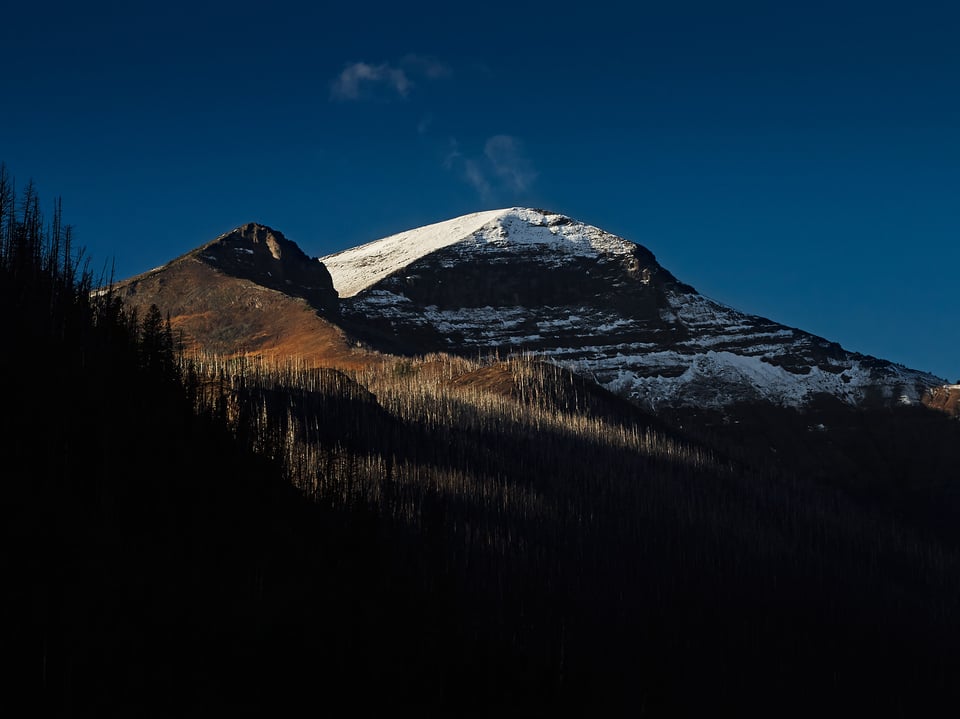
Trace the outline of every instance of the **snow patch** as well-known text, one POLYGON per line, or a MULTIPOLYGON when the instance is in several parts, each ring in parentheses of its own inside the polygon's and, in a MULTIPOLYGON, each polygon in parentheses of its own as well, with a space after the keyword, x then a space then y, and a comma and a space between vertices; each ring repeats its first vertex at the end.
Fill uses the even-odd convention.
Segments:
POLYGON ((507 210, 496 210, 471 214, 403 232, 350 249, 320 258, 332 276, 334 285, 341 298, 353 296, 391 274, 407 266, 421 257, 460 241, 469 236, 491 221, 504 214, 507 210))

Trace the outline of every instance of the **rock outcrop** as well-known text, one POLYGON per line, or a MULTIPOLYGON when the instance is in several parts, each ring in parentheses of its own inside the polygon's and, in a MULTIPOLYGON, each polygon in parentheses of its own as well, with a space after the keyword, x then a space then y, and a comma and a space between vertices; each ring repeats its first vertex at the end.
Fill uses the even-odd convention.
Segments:
POLYGON ((283 234, 263 225, 249 223, 224 234, 189 254, 220 271, 296 297, 302 297, 324 315, 336 315, 338 310, 338 296, 329 273, 324 265, 307 256, 297 244, 285 238, 283 234))
POLYGON ((923 398, 923 404, 931 408, 945 413, 953 417, 960 417, 960 384, 954 384, 952 385, 944 385, 932 388, 927 392, 923 398))

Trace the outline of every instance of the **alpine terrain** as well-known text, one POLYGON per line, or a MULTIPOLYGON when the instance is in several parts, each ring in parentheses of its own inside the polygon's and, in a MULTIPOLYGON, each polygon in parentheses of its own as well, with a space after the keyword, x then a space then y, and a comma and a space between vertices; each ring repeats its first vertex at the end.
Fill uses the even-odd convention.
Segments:
POLYGON ((314 260, 278 231, 252 223, 234 229, 159 268, 116 285, 124 302, 144 312, 153 303, 166 310, 185 345, 221 355, 251 354, 269 358, 294 357, 308 366, 354 367, 383 354, 414 355, 438 352, 470 357, 527 355, 554 363, 652 411, 680 408, 721 409, 735 404, 759 402, 798 409, 826 396, 851 407, 926 403, 949 412, 956 410, 945 379, 845 349, 837 343, 727 306, 702 295, 661 266, 649 249, 559 213, 518 207, 471 214, 394 235, 314 260))
POLYGON ((674 406, 721 407, 737 402, 764 400, 780 405, 802 406, 823 393, 853 405, 919 402, 930 389, 945 385, 945 380, 869 356, 847 351, 835 342, 734 309, 707 298, 660 266, 649 249, 566 216, 536 209, 512 208, 473 214, 402 233, 319 259, 329 271, 340 297, 344 326, 378 347, 401 352, 443 351, 466 355, 530 352, 548 358, 649 409, 674 406))

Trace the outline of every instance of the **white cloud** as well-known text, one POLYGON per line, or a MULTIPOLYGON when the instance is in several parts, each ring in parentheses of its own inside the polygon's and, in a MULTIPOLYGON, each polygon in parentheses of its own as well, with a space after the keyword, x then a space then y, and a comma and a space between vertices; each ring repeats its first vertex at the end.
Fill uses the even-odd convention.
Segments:
POLYGON ((463 175, 466 180, 478 193, 484 201, 490 200, 493 196, 491 185, 483 171, 474 160, 468 159, 463 161, 463 175))
POLYGON ((358 100, 367 97, 369 93, 384 88, 397 94, 402 97, 407 96, 413 84, 404 70, 386 63, 374 65, 363 62, 356 62, 346 66, 332 84, 331 89, 331 98, 339 100, 358 100))
POLYGON ((488 139, 485 144, 484 153, 494 171, 503 181, 506 186, 513 191, 519 193, 526 191, 537 177, 537 173, 523 150, 522 144, 517 138, 507 135, 496 135, 488 139))
POLYGON ((443 164, 445 168, 458 174, 463 180, 477 191, 483 201, 488 202, 496 199, 501 195, 517 196, 526 192, 537 178, 538 174, 527 156, 519 139, 508 135, 495 135, 485 141, 482 156, 466 156, 460 149, 459 143, 454 139, 450 140, 449 149, 444 158, 443 164))
POLYGON ((354 101, 395 95, 405 99, 415 85, 414 78, 432 80, 450 77, 453 73, 449 66, 434 58, 409 53, 396 63, 386 62, 375 64, 360 61, 348 64, 334 80, 331 85, 331 99, 343 101, 354 101))

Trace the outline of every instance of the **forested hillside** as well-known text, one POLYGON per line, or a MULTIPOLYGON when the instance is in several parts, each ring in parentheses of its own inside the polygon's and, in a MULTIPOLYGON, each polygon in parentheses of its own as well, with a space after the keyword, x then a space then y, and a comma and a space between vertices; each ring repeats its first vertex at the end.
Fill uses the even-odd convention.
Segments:
MULTIPOLYGON (((12 666, 10 700, 27 701, 34 715, 191 716, 216 712, 282 716, 311 712, 415 709, 425 716, 701 716, 706 710, 760 716, 831 714, 918 716, 956 698, 960 554, 952 533, 927 530, 921 511, 906 520, 863 487, 797 472, 706 426, 694 433, 663 422, 553 366, 526 359, 394 358, 351 372, 180 353, 161 307, 137 317, 93 277, 56 204, 47 219, 32 185, 17 194, 11 177, 0 173, 0 300, 5 340, 0 360, 7 385, 0 435, 4 460, 4 650, 12 666)), ((949 477, 924 490, 927 504, 953 486, 949 477)))

